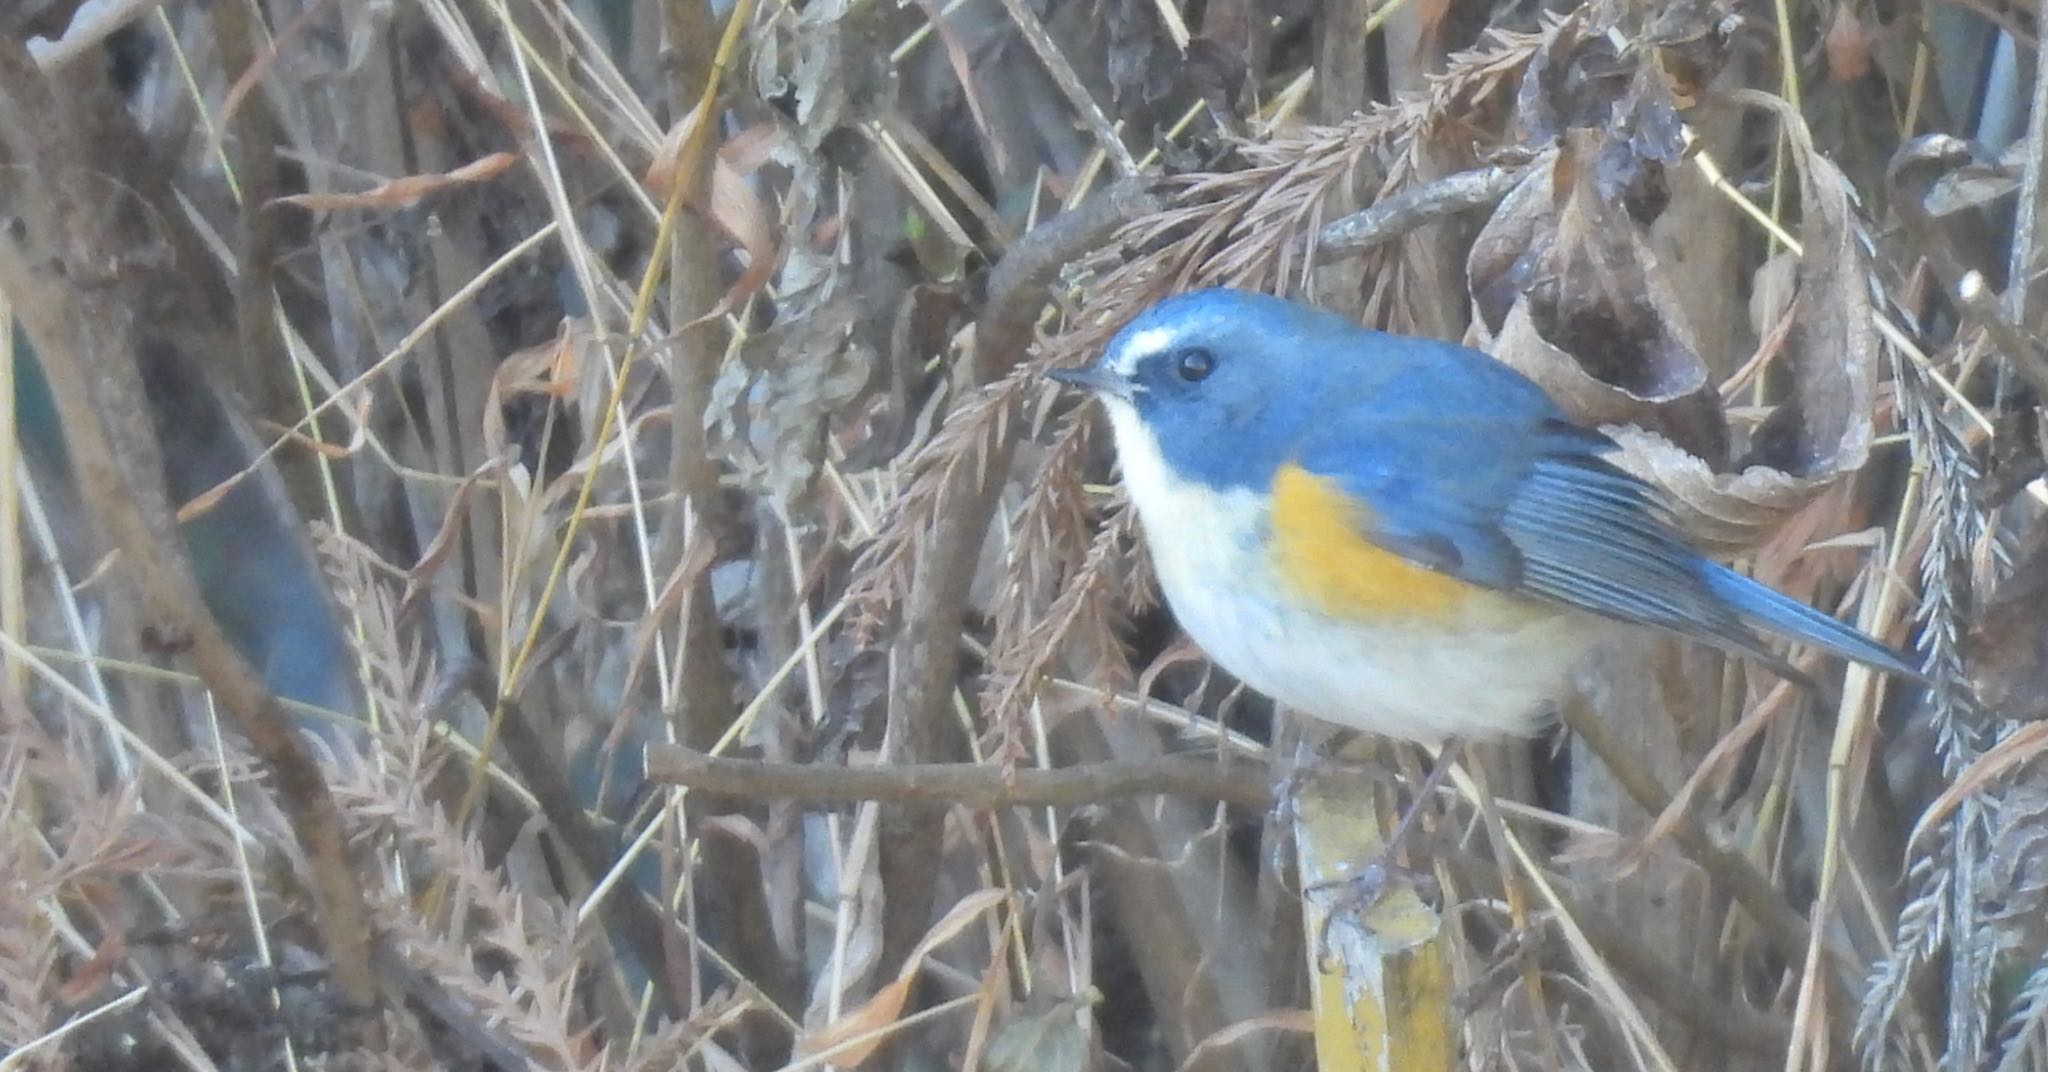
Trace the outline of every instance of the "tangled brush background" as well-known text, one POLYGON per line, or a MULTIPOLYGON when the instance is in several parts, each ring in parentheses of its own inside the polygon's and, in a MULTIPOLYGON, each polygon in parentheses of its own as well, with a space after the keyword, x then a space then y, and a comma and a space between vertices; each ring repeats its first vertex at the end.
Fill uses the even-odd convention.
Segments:
POLYGON ((2048 554, 2041 427, 2048 96, 2035 9, 2002 3, 1368 4, 1175 0, 749 0, 26 2, 0 14, 0 292, 15 328, 0 375, 0 843, 0 1067, 1258 1069, 1395 1067, 1745 1069, 2048 1068, 2048 797, 2037 760, 2048 703, 2048 554), (1374 1033, 1313 996, 1372 967, 1330 952, 1303 880, 1370 833, 1420 754, 1386 748, 1296 813, 1270 806, 1295 750, 1287 722, 1204 663, 1158 606, 1096 412, 1044 383, 1156 298, 1211 282, 1302 295, 1381 328, 1472 342, 1539 381, 1579 418, 1609 428, 1705 547, 1925 658, 1931 688, 1899 688, 1815 659, 1816 691, 1653 637, 1600 654, 1543 738, 1479 749, 1416 848, 1435 978, 1374 1033), (1409 1050, 1408 1021, 1451 1025, 1433 1057, 1409 1050))

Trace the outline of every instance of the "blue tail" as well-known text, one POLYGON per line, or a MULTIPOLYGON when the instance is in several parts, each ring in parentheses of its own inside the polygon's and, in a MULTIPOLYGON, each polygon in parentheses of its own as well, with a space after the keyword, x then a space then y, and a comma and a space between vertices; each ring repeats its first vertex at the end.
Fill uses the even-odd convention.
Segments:
POLYGON ((1926 676, 1901 654, 1860 631, 1779 592, 1715 563, 1706 563, 1701 569, 1710 591, 1736 611, 1747 624, 1779 636, 1817 646, 1842 657, 1922 682, 1926 676))

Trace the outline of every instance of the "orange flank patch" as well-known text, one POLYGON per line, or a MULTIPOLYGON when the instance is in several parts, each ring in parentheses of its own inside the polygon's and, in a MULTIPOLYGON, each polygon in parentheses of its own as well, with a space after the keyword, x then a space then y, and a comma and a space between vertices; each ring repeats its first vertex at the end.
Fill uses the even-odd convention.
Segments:
POLYGON ((1342 491, 1333 481, 1313 475, 1292 462, 1282 466, 1274 480, 1271 517, 1272 553, 1281 579, 1294 593, 1330 616, 1343 618, 1446 617, 1471 593, 1469 584, 1419 565, 1374 544, 1363 534, 1371 519, 1369 509, 1342 491))

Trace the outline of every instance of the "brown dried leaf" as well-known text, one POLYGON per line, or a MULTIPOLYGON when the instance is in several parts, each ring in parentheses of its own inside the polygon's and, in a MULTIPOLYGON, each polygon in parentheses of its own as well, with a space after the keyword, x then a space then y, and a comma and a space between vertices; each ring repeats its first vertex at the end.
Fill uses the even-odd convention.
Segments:
MULTIPOLYGON (((742 140, 736 140, 713 154, 708 196, 688 207, 713 224, 725 238, 745 251, 748 265, 740 278, 730 287, 706 318, 723 315, 765 285, 776 265, 776 245, 773 215, 746 177, 778 148, 759 127, 757 128, 742 140)), ((673 189, 678 168, 697 120, 695 109, 673 125, 662 141, 644 178, 647 185, 658 197, 666 199, 673 189)))
POLYGON ((1685 393, 1695 361, 1681 314, 1640 234, 1625 214, 1606 214, 1582 198, 1551 215, 1554 194, 1541 185, 1557 169, 1544 167, 1502 205, 1471 254, 1476 335, 1501 359, 1541 383, 1574 417, 1599 424, 1621 444, 1620 465, 1666 490, 1679 523, 1708 549, 1731 554, 1752 548, 1840 476, 1861 466, 1870 450, 1878 345, 1843 175, 1813 149, 1810 133, 1796 113, 1775 97, 1747 91, 1735 95, 1739 102, 1775 112, 1786 126, 1800 178, 1802 233, 1786 332, 1769 340, 1792 370, 1793 396, 1780 406, 1784 436, 1760 436, 1737 473, 1722 472, 1715 443, 1723 418, 1711 390, 1685 393), (1625 277, 1623 260, 1600 261, 1603 281, 1619 278, 1626 285, 1607 294, 1542 273, 1561 261, 1553 246, 1574 237, 1597 257, 1604 249, 1584 229, 1622 229, 1630 246, 1641 248, 1639 280, 1625 277), (1602 310, 1624 326, 1650 328, 1607 354, 1604 366, 1570 351, 1598 328, 1602 310), (1576 232, 1566 225, 1566 209, 1583 213, 1576 232), (1634 308, 1616 309, 1618 297, 1636 301, 1634 308))
POLYGON ((1595 135, 1595 148, 1576 163, 1593 169, 1603 203, 1662 201, 1664 172, 1679 162, 1685 146, 1677 96, 1668 69, 1636 52, 1617 52, 1614 42, 1587 18, 1583 7, 1547 29, 1541 48, 1531 58, 1516 97, 1515 133, 1520 144, 1532 151, 1568 141, 1575 135, 1595 135))
POLYGON ((1879 35, 1863 23, 1847 0, 1838 0, 1828 29, 1822 42, 1830 77, 1839 84, 1859 81, 1870 72, 1879 35))
POLYGON ((1565 87, 1576 86, 1576 81, 1566 77, 1573 52, 1587 36, 1587 20, 1582 8, 1544 30, 1539 48, 1533 50, 1517 93, 1515 108, 1518 139, 1532 148, 1548 145, 1559 139, 1569 127, 1582 124, 1579 105, 1565 87))
POLYGON ((1683 525, 1706 545, 1730 552, 1750 549, 1844 474, 1860 469, 1870 451, 1879 344, 1866 286, 1863 251, 1856 239, 1844 175, 1815 150, 1803 120, 1777 97, 1745 91, 1737 99, 1775 111, 1785 124, 1801 180, 1802 249, 1782 359, 1792 370, 1793 396, 1780 405, 1786 436, 1760 437, 1740 470, 1731 474, 1718 473, 1662 437, 1635 428, 1616 436, 1624 445, 1621 464, 1665 488, 1683 525))
POLYGON ((564 399, 574 395, 579 379, 581 349, 592 339, 587 321, 565 322, 556 339, 515 352, 504 359, 494 374, 493 389, 500 401, 520 394, 534 394, 553 399, 564 399))
POLYGON ((659 197, 665 199, 673 189, 682 155, 690 143, 702 111, 701 106, 693 108, 671 125, 658 146, 643 178, 647 187, 659 197))
POLYGON ((1645 231, 1621 206, 1601 197, 1594 162, 1599 152, 1598 135, 1578 130, 1566 136, 1564 147, 1546 154, 1499 207, 1474 244, 1468 263, 1474 306, 1473 331, 1480 346, 1542 386, 1573 418, 1585 423, 1657 427, 1696 450, 1718 457, 1724 453, 1725 428, 1710 388, 1707 368, 1685 320, 1681 302, 1658 263, 1645 231))
POLYGON ((501 176, 519 161, 519 155, 509 152, 495 152, 447 173, 405 176, 358 194, 335 194, 313 193, 282 196, 276 202, 295 205, 312 210, 340 211, 354 209, 392 210, 411 207, 428 196, 451 188, 485 182, 501 176))
POLYGON ((866 1002, 838 1019, 821 1031, 805 1037, 796 1051, 802 1056, 830 1054, 834 1064, 859 1066, 878 1049, 885 1039, 880 1032, 899 1019, 915 979, 910 976, 899 978, 885 986, 866 1002))
POLYGON ((2007 720, 2048 718, 2048 632, 2040 624, 2048 619, 2048 523, 2038 523, 2029 537, 2027 547, 2011 573, 1985 602, 1968 638, 1969 666, 1977 697, 1988 710, 2007 720))
POLYGON ((864 1063, 887 1039, 884 1029, 898 1020, 909 997, 918 972, 930 952, 954 936, 982 914, 1004 903, 1009 895, 1006 889, 985 889, 961 898, 940 922, 935 923, 903 965, 896 979, 882 988, 866 1002, 817 1031, 805 1034, 797 1044, 798 1057, 830 1054, 833 1064, 850 1066, 864 1063))

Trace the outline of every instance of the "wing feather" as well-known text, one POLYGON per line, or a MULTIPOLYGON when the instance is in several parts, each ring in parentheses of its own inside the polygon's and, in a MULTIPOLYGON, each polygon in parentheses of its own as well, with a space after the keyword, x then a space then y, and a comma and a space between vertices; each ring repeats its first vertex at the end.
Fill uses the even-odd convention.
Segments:
POLYGON ((1577 452, 1539 457, 1500 516, 1501 529, 1524 556, 1526 588, 1537 594, 1605 616, 1689 634, 1747 654, 1771 659, 1771 653, 1741 618, 1708 584, 1699 555, 1674 528, 1651 488, 1595 455, 1577 452))
POLYGON ((1917 674, 1898 654, 1840 622, 1700 557, 1678 530, 1654 489, 1607 460, 1616 445, 1602 433, 1576 426, 1537 387, 1470 349, 1405 341, 1379 352, 1376 359, 1415 367, 1373 378, 1374 405, 1359 405, 1357 397, 1329 397, 1293 461, 1311 474, 1333 481, 1362 505, 1355 525, 1367 540, 1418 565, 1488 588, 1561 604, 1608 618, 1674 631, 1765 662, 1785 674, 1794 672, 1760 640, 1757 629, 1800 640, 1894 672, 1917 674))
POLYGON ((1489 420, 1449 420, 1410 413, 1391 419, 1363 415, 1322 431, 1301 455, 1304 469, 1340 480, 1347 492, 1363 500, 1363 535, 1386 550, 1478 585, 1547 600, 1613 619, 1673 630, 1761 659, 1780 663, 1733 607, 1710 586, 1700 557, 1677 531, 1651 488, 1601 457, 1615 445, 1603 435, 1571 425, 1553 412, 1523 412, 1489 420), (1423 553, 1426 548, 1449 548, 1453 553, 1423 553))

